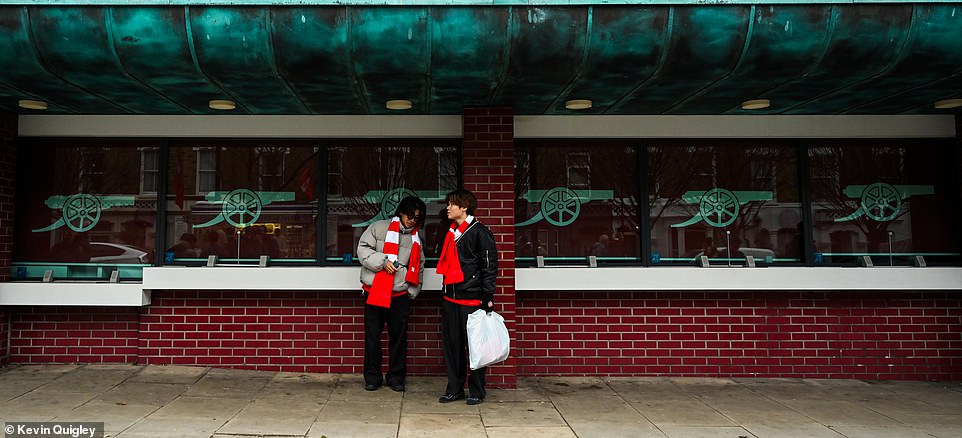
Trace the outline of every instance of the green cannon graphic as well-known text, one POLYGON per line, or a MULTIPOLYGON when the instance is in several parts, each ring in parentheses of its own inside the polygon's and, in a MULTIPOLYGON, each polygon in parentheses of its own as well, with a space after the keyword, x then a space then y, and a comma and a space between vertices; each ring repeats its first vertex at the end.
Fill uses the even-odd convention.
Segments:
POLYGON ((194 225, 193 228, 205 228, 226 221, 234 227, 243 228, 256 222, 260 215, 263 207, 274 202, 291 201, 295 199, 295 192, 256 192, 246 189, 236 189, 229 192, 220 191, 210 192, 205 197, 206 201, 213 204, 221 204, 220 214, 206 223, 194 225))
POLYGON ((99 221, 102 211, 113 207, 126 206, 133 206, 136 198, 131 195, 118 195, 98 196, 80 193, 66 196, 62 195, 51 196, 44 202, 50 209, 62 209, 62 217, 54 223, 44 228, 32 230, 32 232, 42 232, 54 230, 65 225, 70 229, 77 232, 85 232, 93 228, 99 221))
POLYGON ((613 190, 572 190, 565 187, 556 187, 548 190, 531 190, 524 195, 525 199, 531 202, 540 202, 540 211, 533 217, 523 222, 515 224, 518 226, 526 226, 537 222, 543 219, 553 225, 561 227, 566 226, 574 222, 580 214, 582 202, 613 199, 614 194, 613 190))
POLYGON ((934 194, 934 186, 922 185, 892 185, 885 183, 874 183, 867 186, 863 185, 849 185, 842 191, 847 197, 859 199, 860 203, 859 208, 854 212, 842 218, 835 219, 834 222, 841 222, 853 220, 863 215, 879 222, 891 221, 897 216, 901 209, 902 201, 914 195, 929 195, 934 194))
POLYGON ((362 223, 352 224, 353 228, 364 227, 378 220, 386 219, 395 213, 400 202, 404 198, 410 196, 416 196, 426 203, 443 200, 444 196, 437 191, 422 191, 418 192, 405 188, 396 188, 388 191, 380 190, 373 190, 369 191, 362 196, 362 199, 369 204, 380 204, 380 211, 372 218, 362 223))
POLYGON ((683 194, 682 199, 686 203, 699 205, 699 210, 697 214, 685 222, 671 225, 669 226, 675 228, 688 226, 703 220, 709 225, 715 227, 724 227, 729 225, 737 219, 741 205, 754 201, 765 201, 774 199, 771 191, 732 191, 722 188, 714 188, 706 191, 689 191, 683 194))

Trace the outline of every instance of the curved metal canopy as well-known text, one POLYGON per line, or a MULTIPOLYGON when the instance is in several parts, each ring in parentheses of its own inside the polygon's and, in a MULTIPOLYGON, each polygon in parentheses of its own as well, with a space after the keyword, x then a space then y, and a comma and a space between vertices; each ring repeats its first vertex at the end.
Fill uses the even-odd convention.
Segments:
POLYGON ((403 98, 414 102, 407 114, 460 114, 465 106, 502 105, 514 107, 516 114, 906 114, 946 112, 932 107, 936 100, 962 97, 962 3, 780 4, 766 5, 730 4, 726 5, 430 6, 213 6, 0 6, 0 111, 34 113, 17 105, 20 98, 49 102, 48 114, 223 114, 207 106, 210 99, 228 99, 238 103, 232 114, 387 114, 386 100, 403 98), (742 100, 770 98, 771 107, 752 111, 740 109, 742 100), (590 99, 594 106, 581 112, 564 109, 568 99, 590 99))

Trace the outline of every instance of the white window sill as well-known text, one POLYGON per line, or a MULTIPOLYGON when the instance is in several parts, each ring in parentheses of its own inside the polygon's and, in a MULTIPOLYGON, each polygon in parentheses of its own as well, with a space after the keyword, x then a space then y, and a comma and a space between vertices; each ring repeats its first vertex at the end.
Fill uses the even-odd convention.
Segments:
POLYGON ((0 306, 47 305, 72 306, 145 306, 151 303, 150 291, 145 289, 141 283, 117 283, 55 282, 49 283, 29 282, 0 283, 0 306))
POLYGON ((515 273, 517 291, 562 290, 584 291, 653 290, 893 290, 962 290, 962 268, 950 267, 917 268, 913 267, 881 267, 867 268, 845 267, 766 267, 762 268, 726 267, 601 267, 597 268, 581 267, 547 267, 543 268, 518 268, 515 273))

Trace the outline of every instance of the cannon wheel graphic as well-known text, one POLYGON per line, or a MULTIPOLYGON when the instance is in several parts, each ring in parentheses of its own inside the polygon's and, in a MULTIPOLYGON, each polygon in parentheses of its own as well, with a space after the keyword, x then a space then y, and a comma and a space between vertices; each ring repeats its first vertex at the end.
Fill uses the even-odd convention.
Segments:
POLYGON ((235 227, 244 227, 256 221, 262 210, 262 203, 260 197, 252 191, 247 189, 237 189, 228 193, 225 197, 222 206, 222 213, 225 220, 235 227), (250 219, 245 219, 245 215, 250 215, 250 219), (233 216, 237 216, 236 220, 233 216))
POLYGON ((902 199, 897 189, 892 185, 885 183, 874 183, 865 188, 862 193, 860 200, 862 209, 868 217, 880 222, 893 220, 901 209, 902 199))
POLYGON ((87 194, 75 194, 70 196, 64 201, 63 208, 63 218, 67 227, 77 232, 86 232, 95 226, 98 222, 100 218, 102 209, 100 201, 95 196, 87 194))
POLYGON ((704 193, 699 203, 700 213, 706 223, 715 227, 724 227, 734 222, 738 216, 740 206, 737 198, 731 191, 719 188, 715 188, 704 193))
POLYGON ((542 215, 548 223, 560 227, 565 226, 571 223, 578 217, 581 207, 581 203, 577 194, 571 190, 565 187, 557 187, 548 191, 543 195, 540 203, 542 215))
POLYGON ((417 193, 407 188, 397 188, 389 191, 384 195, 381 201, 381 212, 385 218, 390 217, 395 213, 400 202, 400 201, 406 197, 411 196, 418 197, 417 193))

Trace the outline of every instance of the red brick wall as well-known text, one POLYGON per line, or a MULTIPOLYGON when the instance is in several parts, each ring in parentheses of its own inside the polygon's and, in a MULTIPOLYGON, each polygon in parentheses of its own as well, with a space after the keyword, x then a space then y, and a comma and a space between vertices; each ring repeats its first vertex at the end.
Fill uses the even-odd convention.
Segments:
MULTIPOLYGON (((140 363, 194 365, 277 371, 336 373, 361 373, 363 369, 363 301, 358 292, 296 291, 153 291, 151 306, 145 307, 140 323, 140 363)), ((444 370, 440 342, 440 299, 438 291, 424 291, 412 304, 409 326, 408 371, 410 375, 444 375, 444 370)), ((387 336, 385 331, 382 339, 387 365, 387 336)))
POLYGON ((12 338, 10 344, 10 361, 14 363, 136 363, 137 359, 139 308, 28 306, 14 308, 10 323, 12 338))
MULTIPOLYGON (((17 115, 9 113, 0 113, 0 282, 9 280, 12 255, 12 241, 14 210, 15 170, 16 160, 17 115)), ((0 364, 7 362, 9 353, 8 339, 9 331, 8 309, 0 307, 0 364)))
MULTIPOLYGON (((513 111, 507 107, 481 107, 477 108, 465 108, 463 114, 463 137, 464 187, 477 195, 479 206, 475 216, 493 231, 499 252, 499 273, 495 298, 496 309, 504 318, 513 339, 516 338, 515 328, 514 251, 514 170, 513 111)), ((515 387, 517 371, 513 355, 505 363, 489 368, 486 377, 486 384, 496 387, 515 387)))
POLYGON ((581 292, 524 292, 518 295, 518 375, 700 376, 893 379, 916 380, 962 380, 962 298, 955 292, 581 292))

